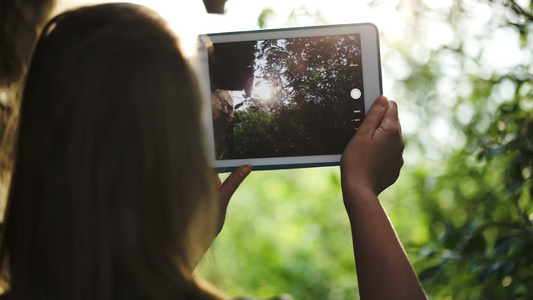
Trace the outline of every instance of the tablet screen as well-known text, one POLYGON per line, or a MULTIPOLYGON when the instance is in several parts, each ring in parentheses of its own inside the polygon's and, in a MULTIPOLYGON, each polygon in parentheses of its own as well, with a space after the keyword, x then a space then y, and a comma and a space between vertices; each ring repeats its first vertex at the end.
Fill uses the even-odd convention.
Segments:
POLYGON ((360 33, 334 35, 213 43, 214 51, 209 57, 209 70, 211 77, 212 109, 215 155, 216 160, 262 158, 308 156, 341 154, 363 119, 365 111, 361 42, 360 33))

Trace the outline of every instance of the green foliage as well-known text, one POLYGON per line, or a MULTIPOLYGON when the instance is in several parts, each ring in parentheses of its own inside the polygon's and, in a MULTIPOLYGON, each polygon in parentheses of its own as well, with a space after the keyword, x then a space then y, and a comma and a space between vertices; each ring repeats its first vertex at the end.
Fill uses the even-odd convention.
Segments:
MULTIPOLYGON (((437 150, 417 139, 424 130, 419 128, 406 138, 411 147, 418 147, 418 153, 422 155, 408 176, 412 176, 411 195, 422 208, 429 235, 427 240, 411 244, 416 268, 427 291, 434 299, 525 299, 533 293, 533 204, 531 197, 533 186, 531 174, 533 166, 533 133, 532 78, 528 61, 519 62, 507 70, 492 61, 484 61, 484 56, 491 49, 481 49, 475 56, 467 51, 471 36, 460 27, 470 17, 461 0, 446 15, 457 36, 452 43, 431 51, 425 65, 418 65, 412 51, 400 42, 396 46, 414 71, 406 80, 395 84, 418 103, 426 102, 421 111, 435 112, 419 118, 420 124, 432 124, 431 118, 442 117, 455 124, 453 132, 463 138, 463 146, 449 149, 446 144, 458 142, 451 138, 445 143, 436 139, 437 150), (423 156, 426 151, 439 151, 442 158, 435 160, 423 156), (464 118, 465 111, 469 111, 470 117, 464 118)), ((487 24, 486 32, 477 37, 477 43, 484 44, 490 37, 490 30, 499 30, 520 36, 520 44, 514 46, 525 53, 532 53, 531 45, 532 23, 526 12, 501 14, 501 4, 480 1, 481 5, 488 5, 492 18, 487 24)))
POLYGON ((417 263, 420 277, 426 289, 435 295, 451 295, 456 299, 524 299, 533 292, 533 230, 531 222, 531 214, 533 213, 531 171, 533 153, 527 146, 533 137, 531 124, 533 115, 523 116, 523 111, 509 112, 503 106, 497 120, 489 129, 472 151, 462 151, 454 154, 449 160, 445 171, 432 183, 428 183, 425 176, 420 178, 419 185, 413 189, 427 215, 431 239, 420 247, 417 263), (501 123, 520 123, 519 127, 505 126, 501 123))
POLYGON ((286 155, 291 156, 304 152, 313 151, 316 147, 309 138, 302 124, 296 119, 292 117, 297 113, 295 109, 288 107, 284 107, 272 112, 268 112, 261 109, 250 109, 246 112, 236 111, 235 115, 234 142, 233 140, 234 152, 235 157, 255 157, 282 156, 286 155))
POLYGON ((212 250, 200 266, 201 272, 230 295, 258 297, 264 299, 287 292, 296 299, 357 299, 356 279, 348 219, 343 205, 337 168, 316 168, 303 170, 290 170, 263 172, 253 172, 237 192, 230 205, 226 223, 212 250))

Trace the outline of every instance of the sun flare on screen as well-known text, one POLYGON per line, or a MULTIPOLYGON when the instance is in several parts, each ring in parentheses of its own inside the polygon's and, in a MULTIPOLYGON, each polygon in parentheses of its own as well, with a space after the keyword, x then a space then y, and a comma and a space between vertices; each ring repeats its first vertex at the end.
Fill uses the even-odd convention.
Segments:
POLYGON ((264 101, 268 101, 272 99, 273 94, 273 90, 271 84, 266 81, 259 81, 254 87, 252 91, 252 96, 264 101))

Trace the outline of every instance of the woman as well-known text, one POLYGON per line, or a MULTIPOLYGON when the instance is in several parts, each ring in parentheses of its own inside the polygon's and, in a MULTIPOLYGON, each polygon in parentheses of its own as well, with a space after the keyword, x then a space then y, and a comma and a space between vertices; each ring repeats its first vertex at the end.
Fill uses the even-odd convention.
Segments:
MULTIPOLYGON (((212 174, 203 150, 198 89, 190 67, 180 51, 176 39, 157 15, 140 6, 128 4, 106 4, 78 9, 58 16, 47 24, 36 47, 23 94, 16 160, 6 212, 0 266, 8 293, 3 297, 15 299, 218 299, 222 297, 201 287, 191 275, 196 264, 211 243, 221 226, 229 198, 250 171, 249 165, 239 168, 221 185, 217 195, 212 174)), ((368 246, 356 247, 361 294, 373 297, 375 281, 408 291, 405 296, 424 295, 415 275, 377 199, 377 194, 396 180, 402 163, 401 154, 403 147, 395 105, 380 97, 341 160, 342 179, 346 205, 357 243, 366 244, 369 238, 369 226, 377 226, 382 235, 375 241, 392 244, 381 251, 363 251, 368 246), (366 260, 385 260, 376 263, 392 274, 397 283, 359 262, 366 260), (372 213, 376 220, 367 220, 366 212, 372 213)))
POLYGON ((160 299, 213 299, 210 294, 198 288, 191 276, 198 249, 206 249, 215 236, 216 210, 214 192, 211 172, 204 157, 199 117, 200 104, 195 81, 189 66, 179 50, 176 39, 154 13, 142 7, 126 4, 114 4, 82 8, 56 17, 45 28, 36 48, 23 94, 17 154, 5 219, 5 234, 2 246, 3 271, 9 276, 10 296, 14 299, 109 299, 125 298, 160 299))

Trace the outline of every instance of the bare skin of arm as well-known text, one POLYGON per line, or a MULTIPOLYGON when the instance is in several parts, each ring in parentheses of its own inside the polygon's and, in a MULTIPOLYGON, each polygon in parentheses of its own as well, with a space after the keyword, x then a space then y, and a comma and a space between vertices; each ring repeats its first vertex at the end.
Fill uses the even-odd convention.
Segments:
POLYGON ((387 215, 378 198, 381 192, 396 181, 403 163, 402 153, 404 146, 396 103, 381 96, 373 105, 357 133, 347 146, 341 160, 341 178, 344 201, 351 225, 357 274, 361 299, 427 299, 422 287, 387 215))

